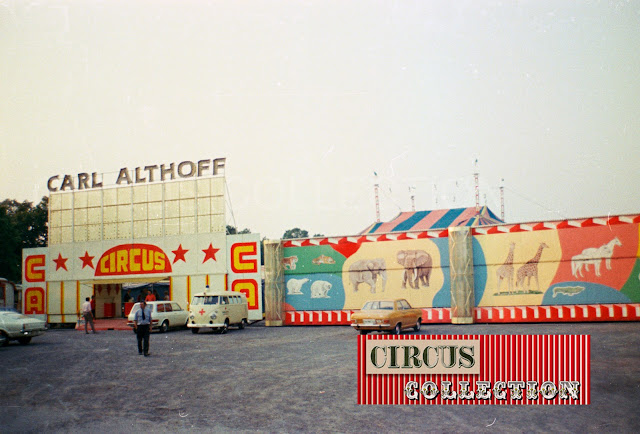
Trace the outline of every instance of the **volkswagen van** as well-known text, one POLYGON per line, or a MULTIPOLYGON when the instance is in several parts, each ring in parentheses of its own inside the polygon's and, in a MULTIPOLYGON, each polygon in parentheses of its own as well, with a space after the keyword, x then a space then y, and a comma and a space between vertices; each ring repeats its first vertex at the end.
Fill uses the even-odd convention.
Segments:
POLYGON ((189 313, 188 326, 195 335, 201 329, 216 329, 222 333, 226 333, 230 325, 234 325, 242 329, 248 324, 248 303, 245 295, 239 292, 229 291, 220 291, 212 290, 207 287, 204 292, 194 295, 191 302, 189 313))

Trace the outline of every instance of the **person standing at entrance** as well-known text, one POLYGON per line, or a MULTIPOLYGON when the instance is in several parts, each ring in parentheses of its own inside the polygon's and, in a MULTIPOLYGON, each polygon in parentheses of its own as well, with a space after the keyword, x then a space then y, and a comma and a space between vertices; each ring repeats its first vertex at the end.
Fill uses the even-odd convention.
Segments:
POLYGON ((149 356, 149 341, 151 322, 151 310, 143 300, 140 304, 140 309, 135 312, 134 319, 134 326, 136 330, 138 349, 140 355, 149 356))
POLYGON ((94 334, 96 333, 94 324, 92 311, 91 307, 91 303, 89 298, 88 296, 82 306, 82 311, 85 322, 85 333, 89 334, 88 333, 88 329, 87 324, 90 323, 92 331, 94 334))
POLYGON ((95 296, 91 296, 91 298, 90 303, 92 316, 95 318, 96 313, 95 296))

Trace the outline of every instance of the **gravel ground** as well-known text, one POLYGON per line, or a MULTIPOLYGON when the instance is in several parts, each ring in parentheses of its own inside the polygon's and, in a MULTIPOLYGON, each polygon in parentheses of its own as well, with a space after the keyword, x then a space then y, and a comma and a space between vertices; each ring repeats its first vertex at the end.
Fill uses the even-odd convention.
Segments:
POLYGON ((435 334, 590 334, 592 338, 592 405, 583 406, 357 406, 356 332, 347 327, 330 326, 266 328, 259 322, 243 330, 232 329, 227 335, 179 330, 151 336, 150 357, 138 356, 135 335, 129 331, 107 331, 94 335, 72 330, 51 330, 24 346, 14 343, 0 349, 0 432, 134 432, 151 430, 157 432, 195 431, 226 432, 490 432, 636 432, 640 422, 637 407, 640 402, 640 323, 529 324, 525 325, 434 325, 423 328, 422 333, 435 334))

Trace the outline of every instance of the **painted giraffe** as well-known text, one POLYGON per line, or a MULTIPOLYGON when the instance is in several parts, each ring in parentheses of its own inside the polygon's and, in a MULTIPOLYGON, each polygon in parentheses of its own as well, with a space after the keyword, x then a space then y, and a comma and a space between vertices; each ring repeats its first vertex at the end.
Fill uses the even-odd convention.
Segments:
POLYGON ((538 271, 538 263, 540 259, 543 249, 549 247, 546 243, 542 242, 539 247, 536 254, 532 259, 528 261, 518 269, 517 274, 517 279, 516 286, 523 288, 525 278, 527 278, 527 285, 529 291, 531 288, 531 277, 535 278, 538 290, 539 290, 538 271))
POLYGON ((500 287, 503 280, 507 279, 508 291, 510 294, 512 291, 513 280, 514 272, 514 268, 513 264, 514 256, 515 243, 511 241, 508 255, 505 261, 496 271, 496 275, 498 283, 497 288, 498 292, 500 292, 500 287))

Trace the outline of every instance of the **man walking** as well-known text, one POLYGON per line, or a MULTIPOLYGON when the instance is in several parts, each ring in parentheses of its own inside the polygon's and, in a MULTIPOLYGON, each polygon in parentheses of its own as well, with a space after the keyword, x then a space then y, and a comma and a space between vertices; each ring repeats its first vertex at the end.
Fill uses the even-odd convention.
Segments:
POLYGON ((91 298, 90 303, 92 316, 95 318, 96 313, 95 296, 92 295, 91 298))
POLYGON ((90 300, 89 297, 86 297, 85 301, 82 306, 82 311, 85 323, 85 333, 89 334, 88 333, 88 329, 87 324, 90 323, 92 331, 94 334, 96 333, 94 324, 93 317, 90 300))
POLYGON ((134 326, 136 330, 138 349, 140 356, 144 351, 144 356, 149 356, 149 341, 151 322, 151 309, 147 306, 145 301, 140 302, 140 309, 135 312, 134 319, 134 326))

